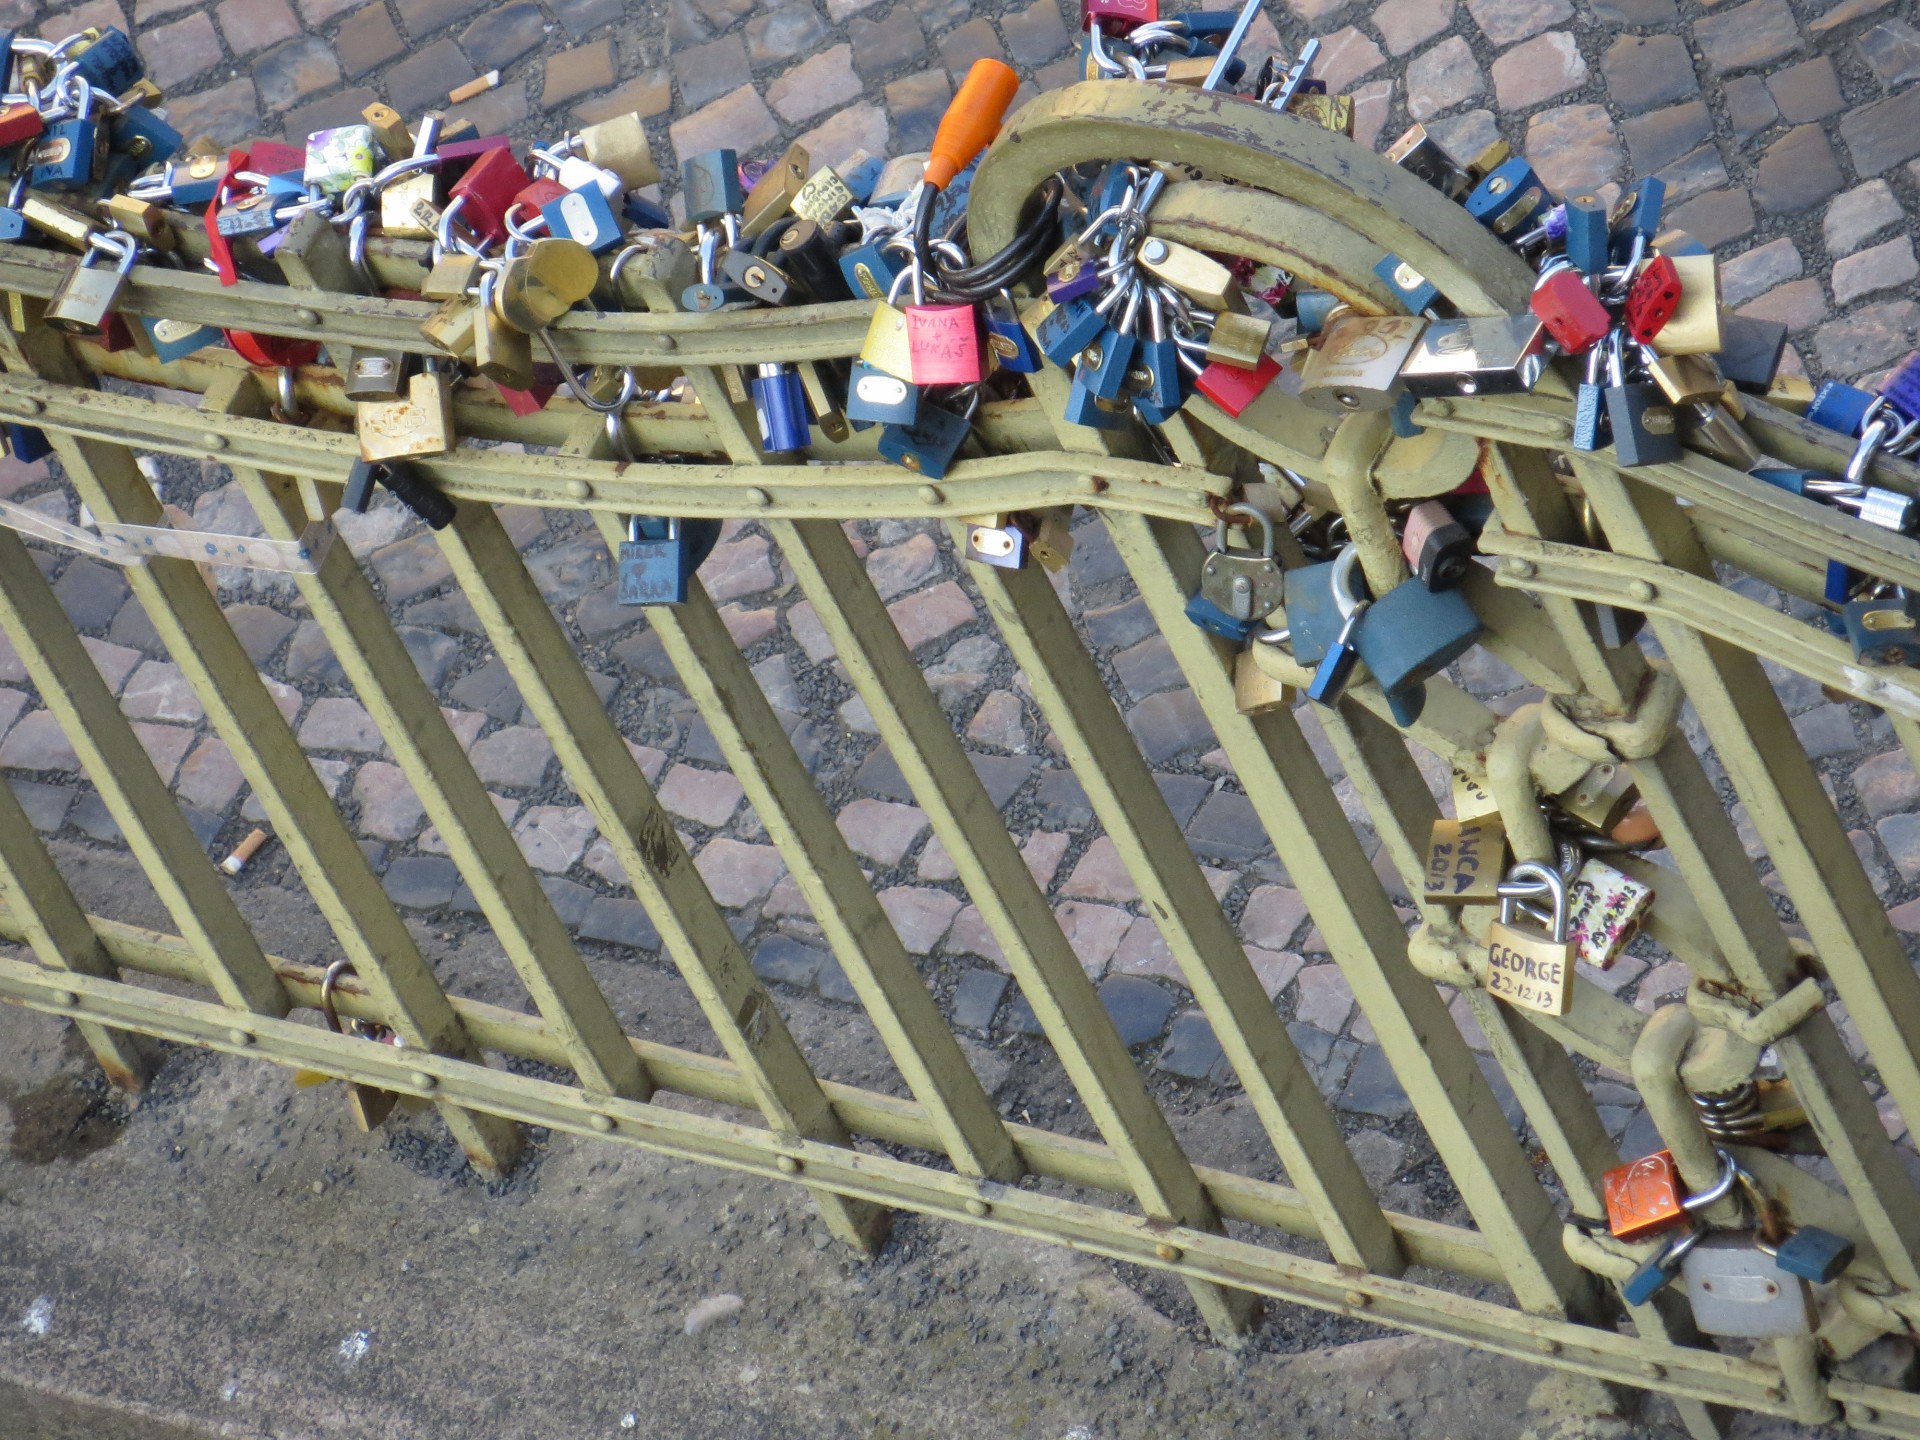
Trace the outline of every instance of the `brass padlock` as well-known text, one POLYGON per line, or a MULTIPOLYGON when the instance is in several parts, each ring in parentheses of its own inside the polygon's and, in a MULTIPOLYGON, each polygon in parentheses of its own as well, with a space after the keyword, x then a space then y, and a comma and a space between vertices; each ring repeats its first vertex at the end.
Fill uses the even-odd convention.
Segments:
POLYGON ((1287 113, 1319 125, 1327 130, 1352 138, 1355 116, 1353 98, 1348 95, 1333 95, 1319 93, 1296 93, 1288 103, 1287 113))
POLYGON ((1485 987, 1489 993, 1518 1007, 1556 1016, 1564 1015, 1570 1007, 1574 946, 1569 938, 1566 884, 1556 870, 1530 861, 1514 866, 1500 888, 1500 917, 1489 929, 1488 974, 1485 987), (1520 900, 1545 894, 1551 904, 1551 918, 1545 929, 1522 920, 1516 912, 1520 900))
POLYGON ((1506 829, 1497 813, 1462 820, 1441 818, 1432 822, 1421 899, 1429 903, 1448 905, 1486 904, 1496 902, 1506 866, 1506 829))
POLYGON ((423 336, 448 355, 465 362, 472 354, 481 317, 480 303, 476 296, 463 293, 443 302, 420 326, 423 336))
POLYGON ((439 175, 431 171, 421 171, 401 178, 387 185, 380 193, 380 222, 383 233, 390 238, 428 239, 433 237, 441 202, 439 175))
POLYGON ((175 248, 177 238, 162 207, 130 195, 120 194, 108 198, 102 203, 106 218, 115 228, 125 232, 156 252, 167 253, 175 248))
POLYGON ((793 201, 807 183, 810 171, 810 158, 804 147, 796 143, 768 168, 747 194, 741 212, 741 233, 744 239, 753 239, 791 212, 793 201))
POLYGON ((1259 366, 1273 331, 1273 322, 1230 311, 1222 311, 1216 316, 1207 340, 1205 353, 1207 360, 1246 369, 1254 369, 1259 366))
POLYGON ((363 108, 362 118, 372 131, 374 138, 391 160, 410 156, 413 149, 413 138, 400 112, 385 104, 376 102, 363 108))
POLYGON ((1654 337, 1652 343, 1654 350, 1667 355, 1703 355, 1720 352, 1723 343, 1720 316, 1720 300, 1716 260, 1711 254, 1668 256, 1679 278, 1681 289, 1680 299, 1670 318, 1654 337))
POLYGON ((529 389, 533 382, 532 340, 529 334, 514 327, 502 318, 493 302, 493 292, 499 281, 499 273, 490 271, 481 282, 479 308, 480 319, 475 328, 472 366, 481 375, 497 384, 515 389, 529 389))
POLYGON ((95 235, 91 247, 66 274, 46 310, 46 322, 72 335, 100 336, 125 289, 139 253, 139 245, 132 237, 114 231, 95 235), (111 268, 93 263, 97 257, 113 256, 111 268))
POLYGON ((443 454, 452 448, 454 438, 451 377, 428 360, 429 367, 408 377, 406 399, 389 402, 366 402, 356 407, 356 428, 362 459, 376 461, 443 454))
POLYGON ((832 223, 854 205, 853 193, 833 167, 821 166, 805 183, 793 198, 791 208, 794 214, 824 227, 832 223))
POLYGON ((660 180, 661 174, 651 150, 643 118, 636 112, 630 112, 584 128, 576 136, 576 152, 595 165, 611 171, 620 177, 624 189, 631 190, 654 184, 660 180))
POLYGON ((20 206, 23 219, 28 226, 57 240, 75 250, 83 253, 91 250, 91 237, 97 232, 97 225, 92 218, 38 192, 28 191, 20 206))
POLYGON ((592 293, 600 275, 598 260, 587 247, 571 240, 551 237, 535 241, 525 255, 505 261, 491 307, 508 325, 529 335, 543 330, 592 293))
POLYGON ((1058 573, 1070 562, 1075 543, 1070 527, 1072 506, 1060 506, 1033 513, 1029 553, 1048 571, 1058 573))
MULTIPOLYGON (((894 295, 877 303, 858 358, 866 364, 909 383, 913 381, 912 355, 906 314, 893 303, 894 295)), ((907 272, 903 272, 894 289, 896 296, 907 276, 907 272)))
POLYGON ((445 300, 460 298, 478 286, 481 272, 480 256, 455 251, 444 256, 433 264, 421 284, 420 293, 424 299, 445 300))
POLYGON ((1251 648, 1238 651, 1234 660, 1234 692, 1236 708, 1242 715, 1254 715, 1291 708, 1297 699, 1297 691, 1271 675, 1258 664, 1251 648))
POLYGON ((1631 773, 1625 766, 1611 762, 1601 762, 1594 765, 1571 787, 1554 798, 1553 804, 1570 819, 1587 828, 1602 834, 1610 832, 1634 805, 1639 797, 1631 773))
POLYGON ((1664 355, 1652 347, 1643 346, 1640 350, 1648 371, 1672 404, 1684 406, 1715 401, 1722 395, 1723 381, 1717 369, 1710 360, 1698 355, 1664 355))
POLYGON ((1428 322, 1418 317, 1363 317, 1350 315, 1330 323, 1323 332, 1320 346, 1310 352, 1302 368, 1299 398, 1314 408, 1338 414, 1391 408, 1405 388, 1399 379, 1401 368, 1418 342, 1428 322))
POLYGON ((1194 248, 1155 236, 1149 236, 1139 245, 1138 260, 1144 270, 1210 309, 1227 310, 1238 288, 1226 266, 1194 248))

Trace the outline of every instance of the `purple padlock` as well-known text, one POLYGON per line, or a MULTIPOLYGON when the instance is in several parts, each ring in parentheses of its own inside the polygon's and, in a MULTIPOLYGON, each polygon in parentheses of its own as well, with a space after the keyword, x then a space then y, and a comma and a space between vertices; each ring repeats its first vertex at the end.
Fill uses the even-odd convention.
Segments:
POLYGON ((1880 387, 1879 393, 1907 420, 1920 419, 1920 350, 1908 356, 1887 378, 1880 387))
POLYGON ((1046 279, 1048 294, 1057 306, 1089 294, 1102 285, 1097 259, 1079 257, 1076 253, 1048 272, 1046 279))

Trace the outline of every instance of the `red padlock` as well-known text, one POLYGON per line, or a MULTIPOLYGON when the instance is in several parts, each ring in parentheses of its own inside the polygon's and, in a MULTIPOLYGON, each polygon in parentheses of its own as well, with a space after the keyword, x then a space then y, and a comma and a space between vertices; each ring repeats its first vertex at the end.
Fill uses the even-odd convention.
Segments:
POLYGON ((1280 373, 1283 368, 1278 360, 1263 353, 1257 367, 1251 370, 1217 361, 1210 363, 1195 380, 1195 389, 1231 416, 1237 418, 1258 398, 1280 373))
POLYGON ((532 183, 531 178, 509 148, 497 146, 480 155, 449 191, 449 206, 461 201, 458 218, 477 238, 489 245, 502 242, 506 237, 505 216, 517 196, 532 183))
POLYGON ((1682 1185, 1671 1152, 1663 1150, 1605 1172, 1602 1177, 1609 1228, 1615 1238, 1632 1242, 1677 1226, 1685 1219, 1682 1185))
POLYGON ((44 120, 38 109, 32 105, 23 103, 0 107, 0 146, 9 148, 37 137, 44 132, 44 120))
POLYGON ((1158 0, 1085 0, 1087 22, 1099 24, 1105 33, 1112 35, 1124 35, 1138 26, 1156 21, 1159 17, 1158 0))
POLYGON ((1612 322, 1605 308, 1593 294, 1578 271, 1567 267, 1549 275, 1532 293, 1530 307, 1565 354, 1581 355, 1610 331, 1612 322))
POLYGON ((269 175, 277 175, 293 172, 305 173, 306 150, 304 145, 297 146, 269 140, 255 140, 250 143, 248 168, 258 173, 269 175))
POLYGON ((557 384, 542 384, 536 379, 535 385, 527 389, 510 388, 495 381, 491 382, 505 405, 517 418, 525 418, 541 411, 559 388, 557 384))
MULTIPOLYGON (((231 151, 217 185, 213 201, 208 205, 203 218, 211 261, 223 287, 234 285, 241 279, 231 251, 230 238, 218 231, 218 212, 230 197, 232 176, 250 168, 261 149, 257 146, 250 151, 231 151)), ((224 328, 223 333, 231 347, 252 365, 275 367, 295 367, 312 363, 318 357, 320 346, 317 341, 257 334, 224 328)), ((294 148, 281 145, 275 148, 289 152, 294 148)), ((299 150, 300 163, 304 165, 304 150, 299 150)))
POLYGON ((976 384, 985 377, 977 310, 973 305, 915 305, 904 310, 913 382, 920 386, 976 384))
POLYGON ((1627 332, 1637 343, 1650 344, 1675 313, 1681 299, 1682 287, 1676 267, 1670 257, 1657 254, 1648 262, 1634 282, 1627 296, 1624 309, 1627 332))
POLYGON ((515 196, 515 203, 528 212, 537 212, 547 204, 559 199, 570 192, 553 177, 543 176, 534 180, 515 196))
POLYGON ((448 142, 439 146, 436 152, 440 159, 439 172, 445 182, 450 183, 461 175, 484 155, 496 149, 510 149, 511 139, 505 135, 496 135, 448 142))

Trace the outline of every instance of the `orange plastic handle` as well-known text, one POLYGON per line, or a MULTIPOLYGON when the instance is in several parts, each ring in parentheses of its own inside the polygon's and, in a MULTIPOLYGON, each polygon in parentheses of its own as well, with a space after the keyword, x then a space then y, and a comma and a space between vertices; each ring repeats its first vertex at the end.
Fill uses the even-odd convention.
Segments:
POLYGON ((1020 84, 1017 73, 1003 62, 984 58, 975 61, 940 122, 924 172, 925 181, 935 189, 942 189, 993 140, 1020 84))

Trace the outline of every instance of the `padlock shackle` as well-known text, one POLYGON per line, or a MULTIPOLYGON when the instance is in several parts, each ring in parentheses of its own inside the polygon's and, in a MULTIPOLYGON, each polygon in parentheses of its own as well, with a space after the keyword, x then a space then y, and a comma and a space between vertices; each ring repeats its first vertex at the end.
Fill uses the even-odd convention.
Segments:
POLYGON ((1566 883, 1558 870, 1537 862, 1527 861, 1514 866, 1498 889, 1501 902, 1500 923, 1510 924, 1518 901, 1544 892, 1552 898, 1553 920, 1549 936, 1555 944, 1563 944, 1567 940, 1569 913, 1566 883))

